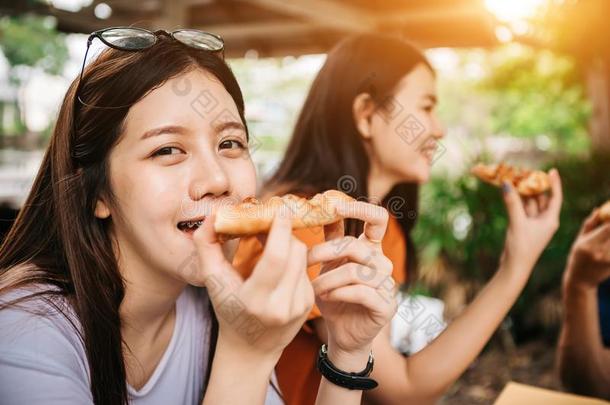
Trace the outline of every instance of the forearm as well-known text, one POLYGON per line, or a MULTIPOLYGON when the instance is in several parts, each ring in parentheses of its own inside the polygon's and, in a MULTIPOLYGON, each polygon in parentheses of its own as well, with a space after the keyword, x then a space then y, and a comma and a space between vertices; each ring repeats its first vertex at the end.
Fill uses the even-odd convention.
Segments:
MULTIPOLYGON (((334 405, 338 404, 345 405, 360 405, 362 397, 362 391, 358 390, 350 390, 334 384, 322 377, 320 383, 316 400, 316 405, 334 405)), ((358 353, 341 353, 334 348, 332 342, 329 342, 328 351, 328 359, 338 368, 347 372, 359 372, 363 370, 367 363, 370 350, 363 350, 358 353)))
POLYGON ((221 340, 219 339, 211 371, 209 383, 202 404, 207 405, 223 404, 230 405, 240 405, 244 403, 244 398, 248 398, 248 403, 257 404, 264 404, 270 377, 275 365, 274 359, 270 358, 244 354, 222 344, 221 340))
POLYGON ((441 397, 446 391, 459 377, 479 354, 511 307, 526 283, 529 273, 526 269, 512 269, 502 265, 498 271, 487 285, 461 315, 452 322, 432 343, 416 354, 402 360, 406 369, 401 389, 388 393, 381 387, 380 393, 371 393, 372 397, 383 396, 385 403, 398 403, 405 400, 434 401, 441 397))
POLYGON ((558 348, 558 364, 561 378, 564 385, 576 393, 600 396, 610 399, 610 350, 604 348, 601 338, 599 322, 597 295, 596 289, 583 287, 567 283, 564 287, 563 295, 564 307, 564 318, 558 348))

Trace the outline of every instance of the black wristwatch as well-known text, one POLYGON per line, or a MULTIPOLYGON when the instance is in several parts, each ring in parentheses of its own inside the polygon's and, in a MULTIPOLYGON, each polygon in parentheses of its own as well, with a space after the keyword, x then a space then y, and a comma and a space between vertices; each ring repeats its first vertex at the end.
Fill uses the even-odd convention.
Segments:
POLYGON ((356 373, 343 371, 334 366, 328 358, 328 353, 326 344, 323 344, 320 349, 317 360, 317 369, 327 380, 336 385, 352 390, 369 390, 377 387, 378 383, 373 379, 369 377, 373 369, 374 363, 374 358, 372 352, 369 354, 369 358, 366 367, 363 371, 356 373))

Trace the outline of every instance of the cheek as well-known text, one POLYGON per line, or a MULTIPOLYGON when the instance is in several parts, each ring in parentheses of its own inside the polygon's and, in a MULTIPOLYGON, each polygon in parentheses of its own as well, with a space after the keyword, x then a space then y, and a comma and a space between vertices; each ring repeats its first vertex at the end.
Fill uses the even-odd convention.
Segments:
POLYGON ((254 165, 250 158, 240 158, 229 161, 225 166, 226 173, 228 174, 231 185, 231 188, 236 195, 242 199, 249 196, 256 196, 256 173, 254 165))
POLYGON ((178 191, 179 183, 174 176, 170 176, 166 173, 148 170, 146 166, 141 166, 132 170, 127 169, 120 171, 123 173, 113 173, 113 190, 122 213, 129 222, 140 224, 146 223, 151 224, 157 221, 165 220, 170 213, 166 212, 169 207, 174 207, 176 196, 180 195, 178 191))

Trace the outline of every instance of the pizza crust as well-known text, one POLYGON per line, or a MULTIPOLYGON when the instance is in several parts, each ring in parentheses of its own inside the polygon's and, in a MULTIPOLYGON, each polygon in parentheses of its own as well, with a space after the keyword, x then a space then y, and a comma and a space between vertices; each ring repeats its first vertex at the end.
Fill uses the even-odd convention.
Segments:
POLYGON ((496 165, 487 165, 479 163, 471 169, 471 173, 483 181, 501 187, 504 181, 508 182, 523 196, 534 196, 548 191, 551 187, 549 176, 546 172, 535 170, 530 170, 501 163, 496 165))
POLYGON ((275 196, 264 202, 261 202, 251 196, 239 204, 221 207, 216 213, 214 227, 220 240, 226 240, 243 236, 269 232, 275 215, 281 215, 291 219, 293 229, 298 229, 321 226, 333 223, 343 219, 336 211, 335 204, 342 202, 356 201, 346 194, 337 190, 329 190, 308 199, 291 194, 280 196, 275 196))
POLYGON ((599 210, 599 217, 602 222, 610 222, 610 201, 608 201, 602 205, 599 210))

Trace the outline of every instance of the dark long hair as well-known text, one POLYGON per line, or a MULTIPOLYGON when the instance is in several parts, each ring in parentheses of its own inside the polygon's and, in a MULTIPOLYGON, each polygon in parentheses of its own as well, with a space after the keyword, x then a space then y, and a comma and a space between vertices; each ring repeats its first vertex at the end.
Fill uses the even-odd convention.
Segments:
MULTIPOLYGON (((420 63, 432 68, 421 51, 399 38, 376 34, 362 34, 344 39, 328 55, 327 60, 314 80, 297 121, 283 160, 264 186, 276 194, 288 192, 310 194, 330 189, 339 189, 358 199, 368 199, 368 179, 370 164, 363 140, 356 126, 353 110, 353 102, 359 94, 368 93, 378 108, 385 108, 400 80, 420 63)), ((415 224, 418 206, 418 185, 413 183, 403 183, 395 186, 381 202, 399 222, 406 239, 407 258, 406 269, 408 275, 407 280, 412 280, 416 266, 416 254, 410 233, 415 224)), ((355 235, 361 232, 362 224, 351 221, 346 226, 346 232, 355 235)))
MULTIPOLYGON (((245 126, 243 96, 233 73, 221 58, 211 53, 190 48, 168 38, 159 38, 158 44, 142 52, 129 52, 107 49, 85 69, 79 94, 86 103, 75 102, 76 80, 69 88, 61 106, 55 128, 29 196, 0 248, 0 295, 16 288, 37 284, 54 286, 50 290, 28 295, 27 299, 38 296, 58 307, 56 297, 66 297, 78 319, 80 326, 79 334, 84 344, 91 376, 91 390, 94 404, 128 403, 126 372, 122 351, 119 308, 124 296, 124 286, 112 247, 110 234, 111 218, 99 219, 94 216, 96 201, 101 198, 116 209, 116 202, 110 186, 108 158, 112 148, 119 141, 129 107, 169 79, 192 69, 201 69, 219 80, 231 96, 245 126)), ((217 324, 213 318, 212 345, 210 349, 210 365, 214 351, 217 324)), ((0 308, 18 304, 15 299, 0 308)))

